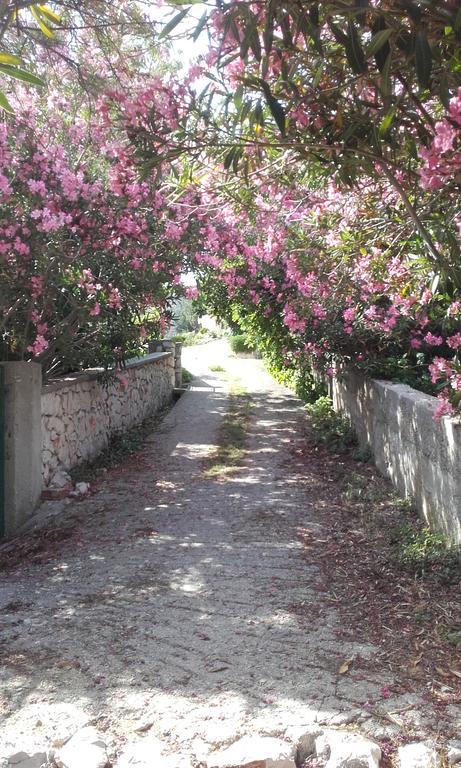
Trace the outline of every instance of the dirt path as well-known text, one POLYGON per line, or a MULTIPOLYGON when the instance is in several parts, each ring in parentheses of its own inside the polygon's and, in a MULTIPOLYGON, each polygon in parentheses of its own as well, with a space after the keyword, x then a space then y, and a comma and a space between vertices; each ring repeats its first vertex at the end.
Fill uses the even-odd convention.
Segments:
POLYGON ((157 735, 198 764, 211 750, 246 733, 281 734, 289 727, 317 722, 337 725, 351 722, 379 738, 404 732, 419 737, 447 729, 447 721, 461 720, 459 709, 439 710, 426 702, 423 688, 390 695, 394 680, 387 666, 374 663, 382 648, 343 637, 340 614, 325 600, 327 588, 316 558, 310 560, 298 528, 307 526, 316 537, 315 550, 324 546, 329 534, 327 510, 333 500, 321 474, 304 477, 291 452, 304 413, 298 400, 270 379, 259 361, 230 359, 221 343, 185 351, 185 365, 198 377, 140 451, 121 468, 108 472, 91 497, 67 507, 65 534, 36 553, 32 561, 21 562, 0 573, 0 756, 19 749, 31 752, 64 740, 80 725, 91 722, 104 732, 114 762, 125 744, 157 735), (251 393, 247 458, 238 472, 217 480, 205 477, 203 460, 213 452, 227 403, 225 375, 208 370, 209 364, 221 365, 251 393), (344 673, 343 662, 354 659, 354 666, 344 673))

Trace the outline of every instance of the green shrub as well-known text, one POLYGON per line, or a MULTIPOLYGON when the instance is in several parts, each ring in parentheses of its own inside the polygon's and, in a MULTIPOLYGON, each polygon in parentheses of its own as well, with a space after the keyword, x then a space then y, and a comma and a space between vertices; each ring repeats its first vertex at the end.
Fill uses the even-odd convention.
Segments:
POLYGON ((323 396, 305 407, 309 415, 309 420, 315 444, 324 444, 330 449, 339 453, 344 453, 357 443, 357 439, 354 431, 348 419, 341 414, 335 412, 333 408, 331 398, 323 396))
POLYGON ((179 342, 183 343, 185 340, 187 336, 185 333, 180 333, 182 334, 177 334, 171 337, 169 340, 173 342, 179 342))
POLYGON ((248 341, 246 336, 242 334, 234 335, 230 337, 229 341, 231 349, 234 354, 245 353, 249 353, 254 352, 255 348, 248 341))
POLYGON ((433 532, 427 527, 418 530, 410 525, 403 525, 396 529, 393 537, 394 545, 394 558, 399 566, 417 576, 433 576, 442 582, 450 582, 461 577, 461 547, 449 547, 448 541, 445 536, 433 532))

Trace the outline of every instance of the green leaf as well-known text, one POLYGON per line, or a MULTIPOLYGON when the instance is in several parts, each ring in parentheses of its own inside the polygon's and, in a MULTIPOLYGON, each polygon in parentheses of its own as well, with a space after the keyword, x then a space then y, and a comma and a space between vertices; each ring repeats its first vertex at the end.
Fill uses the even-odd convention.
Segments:
POLYGON ((309 16, 312 23, 315 27, 319 27, 319 21, 320 23, 319 14, 319 3, 315 3, 309 7, 309 16))
POLYGON ((440 81, 440 98, 443 105, 448 109, 451 96, 450 91, 448 78, 447 73, 443 72, 440 81))
POLYGON ((232 164, 232 169, 235 174, 237 173, 238 169, 238 165, 240 160, 243 156, 243 150, 237 148, 235 152, 232 164))
POLYGON ((43 16, 53 23, 58 24, 62 24, 62 18, 46 5, 39 4, 38 8, 43 16))
POLYGON ((14 65, 18 65, 22 63, 22 61, 20 57, 6 53, 0 53, 0 63, 5 64, 14 65))
POLYGON ((204 28, 206 24, 208 17, 208 13, 206 10, 201 17, 194 31, 192 38, 194 42, 197 40, 204 28))
POLYGON ((363 74, 367 69, 367 65, 365 56, 353 19, 349 16, 348 23, 348 35, 344 44, 348 61, 354 73, 359 74, 363 74))
POLYGON ((14 113, 14 110, 10 104, 5 94, 1 91, 0 92, 0 108, 9 113, 14 113))
POLYGON ((390 29, 379 30, 376 34, 375 33, 367 45, 365 49, 365 55, 367 59, 372 57, 379 51, 380 51, 387 42, 392 34, 392 30, 390 29))
POLYGON ((347 39, 348 41, 347 35, 338 27, 332 22, 330 22, 329 26, 334 36, 337 41, 338 42, 345 46, 347 43, 347 39))
POLYGON ((265 122, 264 119, 264 115, 262 106, 261 102, 258 101, 253 111, 253 120, 255 124, 264 127, 265 122))
POLYGON ((162 39, 168 36, 185 17, 189 12, 190 8, 184 8, 175 15, 165 26, 162 30, 160 34, 158 39, 162 39))
POLYGON ((313 80, 312 87, 315 90, 319 85, 324 71, 323 64, 322 65, 321 63, 316 72, 313 80))
POLYGON ((274 0, 269 0, 268 5, 266 16, 266 20, 264 29, 263 34, 263 42, 265 51, 267 55, 271 52, 272 48, 273 41, 274 23, 274 0))
POLYGON ((380 91, 384 98, 389 98, 392 94, 392 85, 390 76, 391 58, 391 51, 386 60, 386 62, 381 72, 381 76, 379 86, 380 91))
POLYGON ((244 89, 243 85, 239 85, 235 91, 233 99, 234 99, 234 103, 237 109, 240 110, 242 106, 244 93, 244 89))
POLYGON ((415 43, 415 61, 417 78, 421 89, 427 88, 430 82, 432 69, 432 53, 425 30, 420 30, 416 32, 415 43))
POLYGON ((224 168, 225 170, 229 170, 234 160, 234 159, 237 149, 236 147, 232 147, 231 149, 226 155, 224 159, 224 168))
POLYGON ((381 139, 386 138, 394 121, 396 114, 396 110, 391 110, 384 118, 381 123, 379 127, 379 135, 381 139))
POLYGON ((54 33, 47 25, 43 19, 43 15, 40 10, 39 6, 33 5, 29 7, 32 14, 36 20, 39 27, 42 32, 46 37, 50 38, 54 38, 54 33))
POLYGON ((252 27, 250 38, 250 46, 254 55, 256 60, 260 63, 262 53, 260 41, 258 32, 256 27, 252 27))
POLYGON ((461 7, 457 12, 454 24, 454 28, 455 32, 460 32, 461 30, 461 7))
POLYGON ((5 64, 0 64, 0 71, 9 76, 13 78, 32 85, 39 86, 45 86, 46 84, 44 80, 37 76, 23 69, 5 64))
POLYGON ((271 96, 271 99, 267 98, 268 106, 273 117, 279 129, 282 136, 284 137, 286 133, 286 115, 284 109, 280 103, 275 97, 271 96))

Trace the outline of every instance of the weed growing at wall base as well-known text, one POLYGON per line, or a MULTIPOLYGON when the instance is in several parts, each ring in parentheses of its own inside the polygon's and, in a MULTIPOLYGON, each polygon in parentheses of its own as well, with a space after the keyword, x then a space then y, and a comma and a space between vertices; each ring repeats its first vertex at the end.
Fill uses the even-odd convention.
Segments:
POLYGON ((404 524, 396 529, 392 537, 394 548, 394 560, 398 566, 418 577, 426 577, 433 578, 442 583, 451 583, 461 580, 461 547, 450 547, 447 538, 440 534, 432 532, 427 526, 419 530, 409 524, 404 524))
POLYGON ((306 409, 309 416, 309 424, 314 442, 319 445, 324 445, 329 449, 337 453, 345 453, 352 447, 357 445, 357 438, 353 429, 347 418, 340 414, 334 411, 332 402, 330 398, 325 396, 320 396, 314 403, 306 405, 306 409))

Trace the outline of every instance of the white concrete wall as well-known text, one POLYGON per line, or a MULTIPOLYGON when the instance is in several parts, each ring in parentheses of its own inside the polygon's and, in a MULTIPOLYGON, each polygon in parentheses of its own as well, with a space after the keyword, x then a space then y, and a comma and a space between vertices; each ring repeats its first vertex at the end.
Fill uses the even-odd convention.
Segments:
POLYGON ((136 425, 169 402, 173 395, 175 365, 173 352, 151 354, 139 360, 129 362, 122 372, 123 381, 111 375, 104 380, 103 370, 99 370, 73 374, 48 384, 43 388, 41 400, 42 424, 42 470, 43 484, 47 484, 58 467, 69 469, 85 461, 95 458, 107 445, 111 436, 136 425))
POLYGON ((453 543, 461 544, 461 425, 457 420, 445 417, 438 421, 433 418, 438 402, 436 398, 419 392, 408 386, 376 380, 368 380, 348 372, 333 381, 332 392, 334 407, 348 415, 357 433, 360 443, 370 445, 376 465, 380 472, 389 478, 402 495, 411 498, 428 523, 435 529, 448 536, 453 543))

